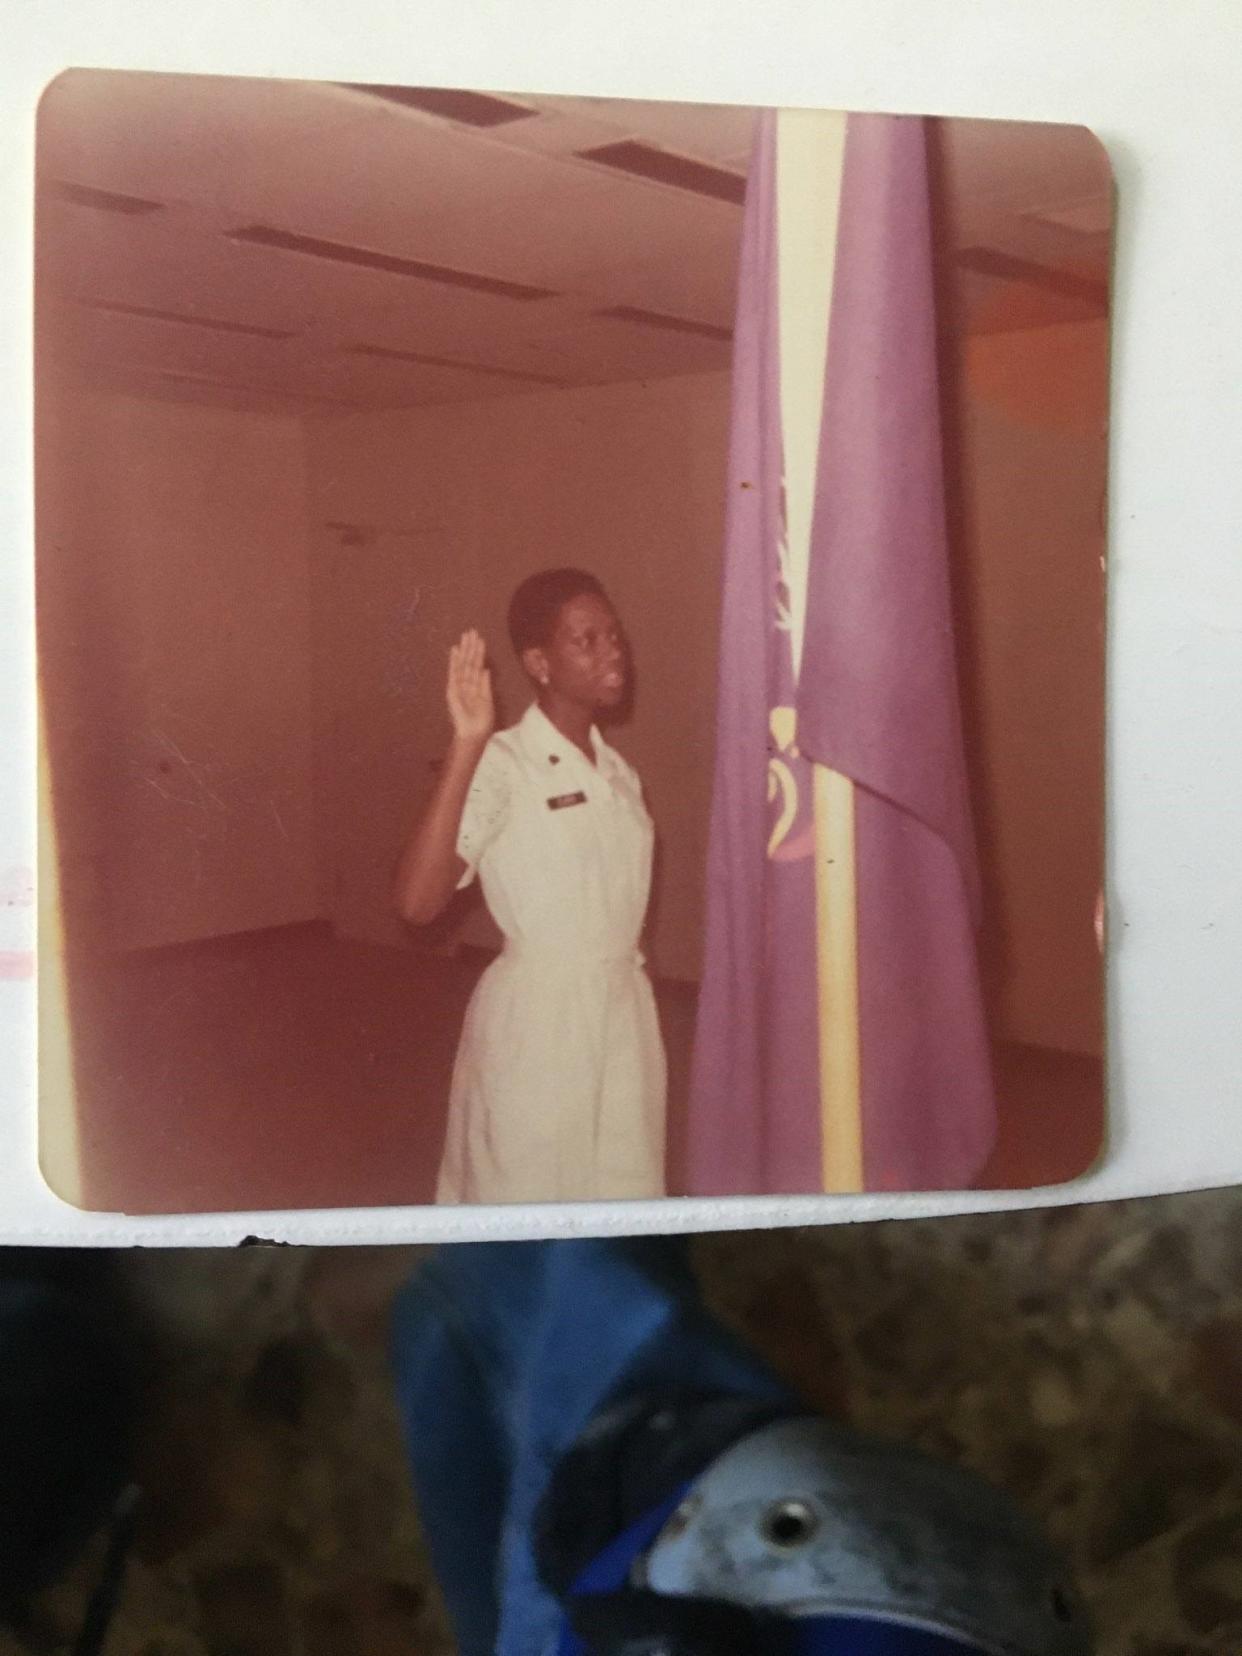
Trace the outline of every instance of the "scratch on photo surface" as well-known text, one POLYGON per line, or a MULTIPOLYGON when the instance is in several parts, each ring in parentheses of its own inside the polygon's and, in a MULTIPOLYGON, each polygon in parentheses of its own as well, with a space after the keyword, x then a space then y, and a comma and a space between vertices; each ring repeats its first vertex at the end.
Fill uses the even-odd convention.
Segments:
POLYGON ((187 798, 178 793, 171 792, 164 788, 153 778, 143 774, 139 779, 152 788, 166 801, 182 806, 193 808, 203 808, 205 803, 201 798, 191 797, 187 798))
POLYGON ((224 801, 210 786, 205 778, 206 765, 189 760, 174 740, 165 733, 157 729, 153 729, 152 734, 156 741, 164 745, 182 764, 195 785, 223 810, 227 809, 224 801))

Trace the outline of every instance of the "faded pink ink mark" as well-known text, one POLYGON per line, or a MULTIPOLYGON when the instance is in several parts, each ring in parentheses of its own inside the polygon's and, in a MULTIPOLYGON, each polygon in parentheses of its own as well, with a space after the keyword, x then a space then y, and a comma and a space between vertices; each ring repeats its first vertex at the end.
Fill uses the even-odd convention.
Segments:
POLYGON ((31 950, 24 951, 0 951, 0 980, 11 981, 30 980, 35 974, 35 953, 31 950))

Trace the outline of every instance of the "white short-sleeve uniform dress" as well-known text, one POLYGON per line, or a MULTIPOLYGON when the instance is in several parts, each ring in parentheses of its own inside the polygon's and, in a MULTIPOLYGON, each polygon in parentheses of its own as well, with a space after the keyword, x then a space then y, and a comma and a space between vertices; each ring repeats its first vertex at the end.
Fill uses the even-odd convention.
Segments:
POLYGON ((467 867, 462 886, 479 877, 485 900, 505 939, 501 955, 484 971, 466 1013, 451 1086, 448 1127, 436 1198, 440 1203, 624 1199, 664 1195, 666 1066, 653 993, 639 946, 650 895, 654 835, 637 774, 593 729, 594 766, 535 704, 514 727, 494 735, 483 752, 464 805, 457 850, 467 867))

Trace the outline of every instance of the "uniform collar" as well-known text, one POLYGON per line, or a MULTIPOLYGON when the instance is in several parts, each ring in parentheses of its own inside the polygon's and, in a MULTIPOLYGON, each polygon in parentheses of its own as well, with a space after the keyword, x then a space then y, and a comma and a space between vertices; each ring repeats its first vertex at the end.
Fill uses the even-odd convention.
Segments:
MULTIPOLYGON (((544 764, 589 764, 580 749, 560 732, 536 702, 532 702, 518 724, 523 742, 531 756, 544 764)), ((596 755, 596 771, 606 774, 612 770, 612 751, 599 733, 598 728, 593 725, 590 732, 590 739, 596 755)))

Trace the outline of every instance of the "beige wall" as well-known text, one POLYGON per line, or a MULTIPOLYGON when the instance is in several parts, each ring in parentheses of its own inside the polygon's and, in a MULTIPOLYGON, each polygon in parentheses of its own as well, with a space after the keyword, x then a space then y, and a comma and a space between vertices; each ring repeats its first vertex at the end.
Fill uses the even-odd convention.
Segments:
POLYGON ((1102 970, 1093 930, 1093 906, 1102 881, 1104 534, 1107 326, 1101 321, 974 337, 965 344, 959 402, 957 451, 961 478, 960 546, 966 553, 960 571, 968 619, 968 735, 974 767, 990 906, 985 937, 987 971, 997 1025, 1011 1039, 1083 1053, 1102 1052, 1102 970))
POLYGON ((431 777, 428 760, 441 754, 445 738, 441 661, 446 611, 456 624, 469 586, 468 568, 458 562, 446 568, 442 536, 378 531, 360 536, 319 531, 312 538, 313 679, 315 730, 315 792, 321 910, 339 935, 375 943, 406 947, 418 937, 398 921, 392 906, 392 870, 431 777))
MULTIPOLYGON (((428 779, 427 766, 444 745, 443 676, 446 645, 465 625, 480 625, 493 651, 506 723, 518 717, 528 698, 505 635, 504 616, 511 590, 522 577, 538 568, 571 563, 593 569, 610 589, 634 638, 639 690, 633 721, 614 733, 617 744, 641 771, 661 835, 662 861, 652 936, 652 965, 665 976, 698 976, 712 731, 729 376, 713 375, 523 396, 478 404, 316 421, 310 428, 311 515, 316 526, 342 521, 407 532, 421 550, 403 573, 400 555, 390 556, 391 600, 375 612, 388 687, 377 695, 380 722, 393 734, 390 754, 374 753, 368 796, 355 799, 349 858, 369 855, 386 877, 428 779)), ((390 929, 385 892, 376 884, 367 900, 333 908, 339 926, 356 935, 382 936, 390 929)), ((340 824, 350 809, 331 790, 356 791, 348 762, 319 764, 325 817, 340 824)), ((367 706, 363 701, 332 738, 338 758, 375 742, 367 706)), ((373 580, 362 602, 374 606, 379 589, 373 580)), ((321 548, 333 537, 316 527, 321 548)))
POLYGON ((67 889, 85 940, 122 948, 165 944, 308 919, 317 913, 312 815, 305 465, 301 427, 296 420, 46 387, 41 394, 39 473, 39 568, 43 671, 67 889))
MULTIPOLYGON (((387 900, 392 865, 444 745, 443 662, 448 643, 465 625, 480 624, 495 652, 504 717, 517 718, 527 698, 504 634, 504 610, 514 583, 535 568, 572 561, 596 570, 613 591, 635 639, 640 691, 633 719, 614 738, 644 775, 663 846, 651 955, 661 975, 698 976, 711 755, 728 376, 707 376, 306 422, 117 397, 43 393, 39 474, 40 592, 47 707, 71 933, 124 946, 164 943, 330 915, 344 935, 401 943, 387 900), (361 540, 327 526, 360 525, 361 540)), ((1103 325, 1083 324, 972 339, 965 350, 957 416, 960 577, 967 615, 967 718, 991 902, 985 952, 998 1029, 1007 1037, 1089 1053, 1101 1050, 1099 968, 1090 919, 1099 879, 1102 771, 1103 325)), ((475 917, 464 934, 485 941, 491 931, 475 917)))

